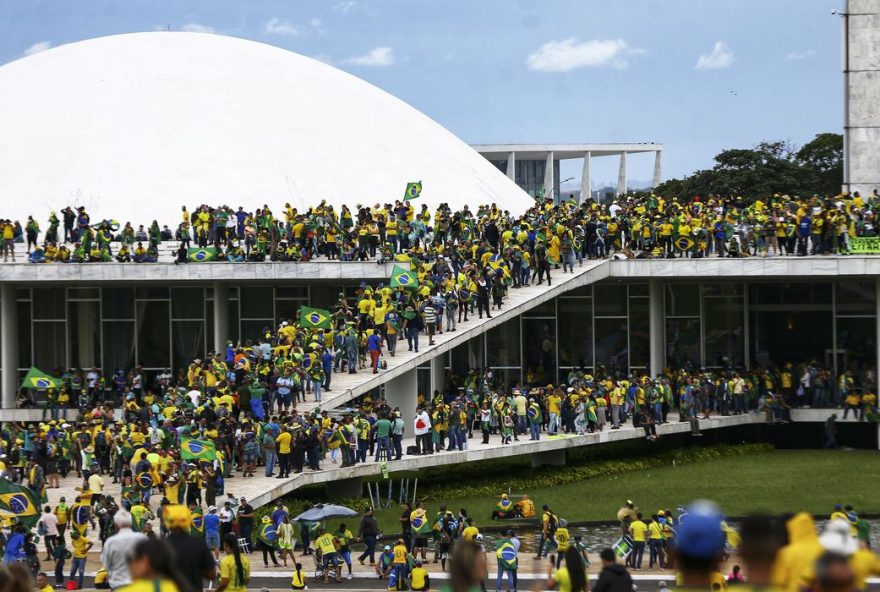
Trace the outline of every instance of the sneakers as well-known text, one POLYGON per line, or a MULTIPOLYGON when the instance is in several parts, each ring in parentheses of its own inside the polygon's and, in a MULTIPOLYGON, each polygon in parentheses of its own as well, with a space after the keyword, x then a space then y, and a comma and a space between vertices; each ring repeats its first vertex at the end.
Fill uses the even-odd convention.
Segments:
POLYGON ((346 579, 351 580, 352 580, 352 574, 350 573, 348 574, 346 579))

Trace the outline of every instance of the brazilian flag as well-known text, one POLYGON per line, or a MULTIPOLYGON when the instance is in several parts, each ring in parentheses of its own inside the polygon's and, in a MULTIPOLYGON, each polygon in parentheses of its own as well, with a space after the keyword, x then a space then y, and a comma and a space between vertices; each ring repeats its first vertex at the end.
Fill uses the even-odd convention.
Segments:
POLYGON ((411 521, 411 526, 414 531, 418 534, 425 534, 431 531, 431 526, 425 513, 413 515, 411 521))
POLYGON ((695 247, 695 242, 690 237, 684 236, 679 236, 673 243, 677 249, 683 252, 691 251, 695 247))
POLYGON ((74 505, 71 509, 71 517, 74 528, 81 534, 83 534, 89 525, 89 520, 91 516, 91 508, 89 504, 80 502, 74 505))
POLYGON ((263 543, 273 547, 277 545, 278 537, 276 530, 275 525, 270 522, 268 523, 261 523, 258 535, 258 540, 262 541, 263 543))
POLYGON ((136 476, 135 481, 138 487, 143 490, 148 490, 152 488, 153 484, 153 480, 152 475, 147 471, 145 471, 140 473, 136 476))
POLYGON ((416 182, 411 182, 407 184, 405 192, 404 201, 412 200, 418 198, 422 190, 422 181, 416 182))
POLYGON ((496 551, 496 557, 500 567, 510 570, 516 570, 518 567, 517 551, 509 539, 504 539, 500 541, 496 551))
POLYGON ((14 518, 29 528, 34 526, 40 518, 40 502, 31 490, 22 486, 13 483, 5 478, 0 478, 0 515, 3 519, 14 518))
POLYGON ((218 255, 218 249, 214 247, 208 247, 204 248, 187 248, 187 261, 195 263, 215 261, 218 255))
POLYGON ((53 377, 41 371, 35 367, 31 367, 25 376, 20 389, 38 389, 42 390, 52 388, 60 388, 63 384, 61 380, 53 377))
POLYGON ((329 310, 302 306, 301 309, 300 321, 303 328, 328 329, 332 328, 331 318, 331 314, 329 310))
POLYGON ((182 460, 213 461, 217 459, 217 455, 216 448, 213 442, 189 438, 182 438, 180 447, 182 460))
POLYGON ((190 531, 190 535, 197 537, 204 537, 204 517, 201 511, 193 511, 191 524, 190 531))
POLYGON ((395 265, 393 269, 389 284, 391 288, 401 287, 407 289, 415 289, 419 286, 417 277, 414 273, 399 266, 395 265))

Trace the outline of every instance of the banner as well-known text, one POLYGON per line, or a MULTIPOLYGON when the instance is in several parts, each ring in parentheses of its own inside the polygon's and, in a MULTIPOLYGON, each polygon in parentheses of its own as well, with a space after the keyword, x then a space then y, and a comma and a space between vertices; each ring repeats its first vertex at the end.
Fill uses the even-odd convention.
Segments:
POLYGON ((214 247, 208 247, 204 248, 187 248, 187 261, 194 263, 216 261, 218 254, 218 249, 214 247))
POLYGON ((880 253, 880 237, 850 237, 851 252, 855 254, 876 254, 880 253))

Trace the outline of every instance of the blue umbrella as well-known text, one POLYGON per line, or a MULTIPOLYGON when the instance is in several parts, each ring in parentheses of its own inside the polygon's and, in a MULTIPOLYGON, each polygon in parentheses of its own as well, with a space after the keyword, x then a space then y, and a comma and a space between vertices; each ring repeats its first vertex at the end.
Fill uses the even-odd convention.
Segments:
POLYGON ((294 518, 295 521, 301 521, 316 522, 324 520, 334 517, 348 517, 359 516, 358 512, 344 506, 332 504, 318 504, 294 518))

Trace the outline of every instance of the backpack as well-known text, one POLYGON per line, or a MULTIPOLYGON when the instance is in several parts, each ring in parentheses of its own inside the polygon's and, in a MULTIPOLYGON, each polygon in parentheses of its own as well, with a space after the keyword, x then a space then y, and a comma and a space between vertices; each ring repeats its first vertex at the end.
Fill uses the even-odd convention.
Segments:
POLYGON ((549 517, 548 526, 548 530, 551 534, 555 533, 558 528, 558 519, 556 515, 548 511, 547 513, 549 517))

